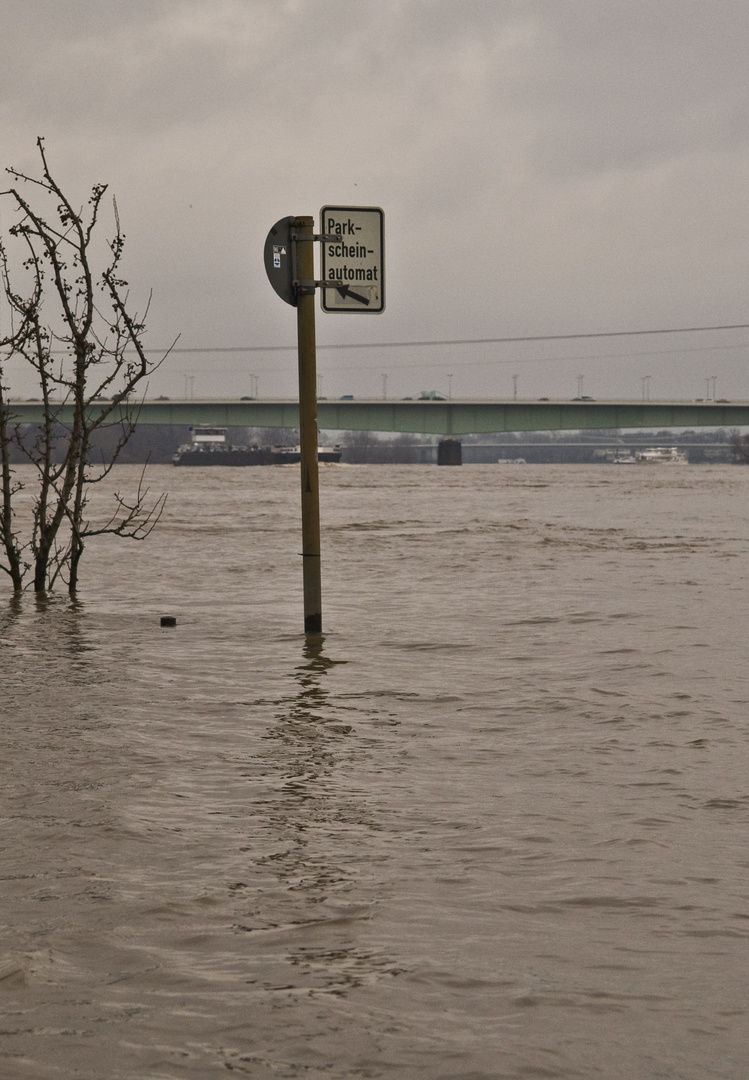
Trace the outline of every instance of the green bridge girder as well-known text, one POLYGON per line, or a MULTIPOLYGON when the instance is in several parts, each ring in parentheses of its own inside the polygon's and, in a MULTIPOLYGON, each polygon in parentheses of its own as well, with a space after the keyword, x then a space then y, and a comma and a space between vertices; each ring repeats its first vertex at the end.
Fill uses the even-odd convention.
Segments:
MULTIPOLYGON (((461 436, 468 434, 553 430, 722 427, 749 427, 749 402, 667 401, 457 400, 444 401, 363 399, 331 401, 323 399, 318 402, 318 425, 323 430, 363 430, 461 436)), ((183 426, 205 425, 247 427, 298 427, 298 403, 292 400, 147 400, 135 406, 138 424, 159 424, 183 426)), ((43 420, 41 403, 13 401, 6 406, 9 414, 17 423, 39 423, 43 420)), ((68 424, 73 417, 70 405, 57 406, 59 422, 68 424)), ((119 413, 115 409, 111 419, 116 420, 119 413)))

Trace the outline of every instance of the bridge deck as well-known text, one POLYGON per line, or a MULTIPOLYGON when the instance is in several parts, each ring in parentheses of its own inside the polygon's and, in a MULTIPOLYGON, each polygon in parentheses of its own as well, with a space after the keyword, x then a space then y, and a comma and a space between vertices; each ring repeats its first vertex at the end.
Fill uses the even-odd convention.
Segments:
MULTIPOLYGON (((318 427, 330 430, 367 430, 387 432, 409 432, 440 435, 455 435, 518 431, 718 427, 749 427, 749 402, 697 401, 658 401, 462 400, 439 401, 407 400, 322 400, 318 403, 318 427)), ((294 400, 147 400, 138 405, 138 423, 186 426, 204 424, 221 426, 298 427, 298 405, 294 400)), ((9 414, 19 423, 39 423, 42 419, 42 404, 33 401, 15 402, 8 404, 9 414)), ((69 422, 73 413, 69 405, 60 405, 59 422, 69 422)))

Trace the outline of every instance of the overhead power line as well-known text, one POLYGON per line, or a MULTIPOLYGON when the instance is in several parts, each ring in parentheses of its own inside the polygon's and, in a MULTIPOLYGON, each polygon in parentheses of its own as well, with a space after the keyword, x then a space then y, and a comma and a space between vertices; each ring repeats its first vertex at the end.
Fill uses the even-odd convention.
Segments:
MULTIPOLYGON (((505 344, 531 342, 544 342, 675 334, 749 329, 749 323, 706 326, 680 327, 619 331, 593 332, 567 334, 535 335, 477 338, 420 340, 353 343, 317 344, 317 350, 428 347, 483 344, 505 344)), ((296 351, 298 345, 269 345, 265 346, 243 346, 175 347, 169 352, 182 354, 197 353, 239 353, 289 351, 296 351)), ((166 352, 166 349, 146 349, 147 352, 166 352)))

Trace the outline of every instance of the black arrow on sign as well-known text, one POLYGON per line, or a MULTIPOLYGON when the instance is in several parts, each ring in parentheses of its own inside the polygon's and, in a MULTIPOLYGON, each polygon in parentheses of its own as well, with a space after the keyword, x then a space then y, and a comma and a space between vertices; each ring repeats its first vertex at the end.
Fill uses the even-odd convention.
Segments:
POLYGON ((370 300, 369 298, 352 291, 347 285, 336 289, 344 300, 348 297, 361 303, 369 307, 370 300))

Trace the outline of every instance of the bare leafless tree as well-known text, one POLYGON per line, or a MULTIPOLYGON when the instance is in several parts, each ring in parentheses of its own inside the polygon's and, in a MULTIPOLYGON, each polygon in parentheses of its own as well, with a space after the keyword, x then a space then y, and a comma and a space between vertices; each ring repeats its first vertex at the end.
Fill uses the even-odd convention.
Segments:
POLYGON ((113 199, 113 238, 100 239, 100 222, 107 185, 94 184, 85 207, 77 210, 50 173, 44 142, 40 137, 41 176, 33 177, 9 168, 13 186, 0 194, 13 205, 14 223, 8 231, 9 243, 0 235, 0 271, 11 323, 0 343, 0 458, 2 507, 0 511, 0 568, 9 575, 14 591, 20 591, 30 579, 36 592, 44 592, 62 580, 73 594, 77 589, 81 556, 88 537, 105 534, 142 539, 153 529, 163 510, 165 495, 150 500, 142 476, 132 499, 116 493, 112 513, 104 523, 92 523, 87 516, 89 487, 108 476, 135 428, 138 410, 133 395, 165 357, 150 362, 142 344, 150 295, 143 316, 131 312, 127 282, 120 276, 124 244, 116 203, 113 199), (34 430, 17 423, 10 397, 8 360, 21 358, 35 377, 42 418, 34 430), (120 428, 111 460, 96 462, 91 437, 101 428, 120 428), (27 483, 34 483, 31 527, 24 533, 16 509, 18 495, 27 483), (33 481, 19 479, 9 453, 14 445, 33 468, 33 481))

